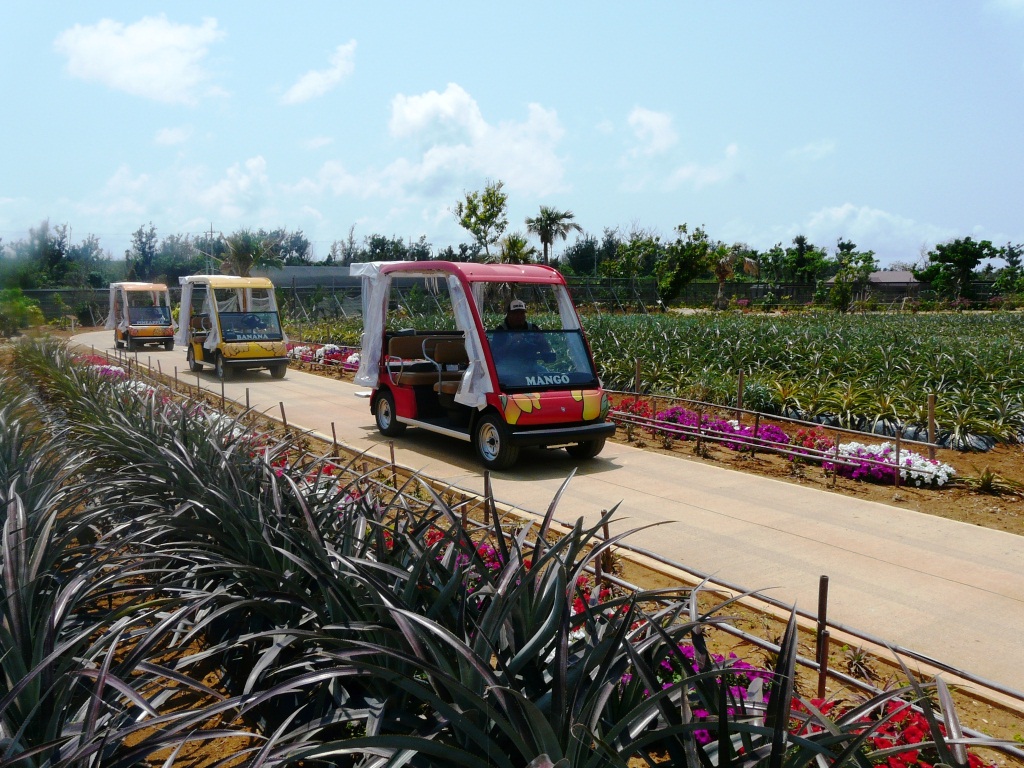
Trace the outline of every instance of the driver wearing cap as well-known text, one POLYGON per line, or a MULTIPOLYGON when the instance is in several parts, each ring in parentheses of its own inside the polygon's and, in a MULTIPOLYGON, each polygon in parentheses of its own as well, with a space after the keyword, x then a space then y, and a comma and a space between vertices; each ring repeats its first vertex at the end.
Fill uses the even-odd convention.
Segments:
POLYGON ((508 303, 504 320, 495 330, 492 342, 492 349, 495 354, 514 356, 528 364, 534 364, 539 360, 552 363, 556 357, 539 326, 527 320, 525 302, 519 299, 513 299, 508 303))

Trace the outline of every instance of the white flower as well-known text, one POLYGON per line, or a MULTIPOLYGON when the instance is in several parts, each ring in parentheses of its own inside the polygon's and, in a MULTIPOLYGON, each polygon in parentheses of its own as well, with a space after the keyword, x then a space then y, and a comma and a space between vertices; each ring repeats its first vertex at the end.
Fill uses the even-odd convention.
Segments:
MULTIPOLYGON (((912 451, 901 449, 899 459, 900 479, 905 482, 914 482, 917 487, 923 484, 943 486, 955 475, 955 470, 952 466, 935 460, 931 460, 912 451)), ((895 466, 896 460, 894 444, 889 442, 872 445, 852 441, 838 445, 840 455, 854 458, 859 457, 871 459, 895 466)))

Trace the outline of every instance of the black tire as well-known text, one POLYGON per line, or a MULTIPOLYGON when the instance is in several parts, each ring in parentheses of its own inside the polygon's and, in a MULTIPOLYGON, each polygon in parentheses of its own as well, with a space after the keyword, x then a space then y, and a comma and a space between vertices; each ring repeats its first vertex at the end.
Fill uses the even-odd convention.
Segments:
POLYGON ((194 353, 194 349, 193 344, 189 343, 186 354, 187 363, 190 371, 196 373, 202 370, 203 366, 200 362, 196 361, 194 353))
POLYGON ((233 372, 231 368, 225 365, 224 357, 221 353, 217 353, 215 359, 214 368, 215 366, 215 374, 218 379, 226 380, 231 378, 233 372))
POLYGON ((597 456, 603 449, 607 439, 603 437, 598 439, 587 441, 566 446, 566 450, 569 455, 576 459, 591 459, 597 456))
POLYGON ((171 339, 164 342, 164 349, 167 351, 173 351, 174 347, 174 341, 175 340, 171 339))
POLYGON ((115 348, 118 349, 122 349, 124 346, 124 342, 120 339, 118 339, 115 335, 115 348))
POLYGON ((480 418, 475 426, 473 442, 479 457, 487 469, 501 470, 509 468, 517 461, 519 453, 519 447, 511 444, 507 426, 503 419, 494 413, 488 413, 480 418))
POLYGON ((271 366, 269 370, 271 375, 274 379, 284 379, 288 369, 288 364, 281 364, 279 365, 271 366))
POLYGON ((126 347, 127 351, 131 352, 135 351, 136 347, 136 343, 134 337, 130 336, 126 336, 126 347))
POLYGON ((400 436, 405 431, 406 425, 398 421, 393 394, 385 389, 379 393, 374 404, 374 414, 377 427, 381 434, 390 437, 400 436))

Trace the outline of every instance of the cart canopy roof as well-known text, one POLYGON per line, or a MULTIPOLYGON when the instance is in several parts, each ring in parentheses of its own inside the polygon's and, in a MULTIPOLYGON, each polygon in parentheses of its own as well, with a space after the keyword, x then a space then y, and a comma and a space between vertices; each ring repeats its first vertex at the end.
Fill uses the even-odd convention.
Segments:
POLYGON ((440 272, 445 274, 459 277, 468 282, 496 282, 519 283, 564 284, 563 276, 553 267, 541 265, 487 264, 440 261, 424 261, 422 262, 378 262, 380 272, 386 274, 435 275, 440 272))
POLYGON ((121 289, 127 291, 145 291, 152 292, 154 291, 163 292, 167 290, 166 284, 160 283, 141 282, 131 281, 112 282, 109 286, 113 289, 121 289))
POLYGON ((243 277, 228 275, 194 275, 179 278, 180 284, 204 284, 216 289, 221 288, 256 288, 273 289, 273 283, 269 278, 261 277, 243 277))

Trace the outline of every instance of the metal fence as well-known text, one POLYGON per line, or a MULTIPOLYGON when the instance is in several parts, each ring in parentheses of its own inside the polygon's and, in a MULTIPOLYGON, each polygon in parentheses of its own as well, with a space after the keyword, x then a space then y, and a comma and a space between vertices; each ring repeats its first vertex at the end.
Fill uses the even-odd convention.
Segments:
MULTIPOLYGON (((325 274, 321 282, 288 280, 275 280, 279 303, 289 316, 302 321, 358 316, 361 311, 361 285, 358 278, 325 274)), ((648 313, 663 310, 654 278, 622 279, 587 277, 566 277, 573 300, 582 311, 634 313, 648 313)), ((78 288, 24 289, 24 296, 38 301, 45 317, 50 321, 73 317, 82 325, 103 325, 108 307, 108 289, 78 288)), ((765 283, 727 282, 724 286, 724 296, 740 305, 753 308, 798 306, 812 303, 817 289, 814 284, 783 284, 771 286, 765 283)), ((929 301, 937 298, 928 283, 884 283, 871 285, 864 297, 878 308, 903 308, 908 301, 929 301)), ((718 293, 718 284, 704 282, 687 284, 677 302, 687 306, 711 306, 718 293)), ((992 282, 978 281, 971 284, 975 302, 986 303, 995 295, 992 282)), ((180 302, 180 287, 169 286, 172 303, 180 302)))

